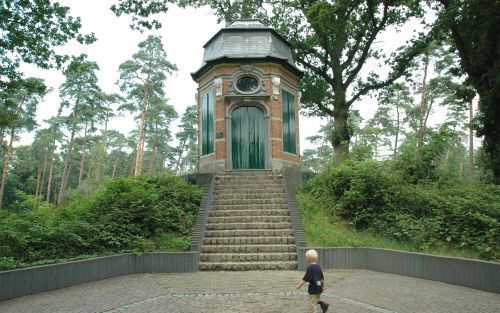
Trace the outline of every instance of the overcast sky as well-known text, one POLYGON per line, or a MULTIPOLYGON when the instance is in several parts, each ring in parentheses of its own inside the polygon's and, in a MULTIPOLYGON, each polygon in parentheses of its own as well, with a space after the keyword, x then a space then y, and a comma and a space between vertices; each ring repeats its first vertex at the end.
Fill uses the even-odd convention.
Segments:
MULTIPOLYGON (((98 75, 100 87, 107 93, 120 92, 116 84, 119 77, 118 68, 123 61, 130 59, 138 49, 137 45, 151 33, 161 35, 168 59, 172 63, 176 64, 179 70, 166 82, 166 93, 170 102, 181 116, 187 106, 195 103, 196 85, 189 74, 198 69, 201 63, 203 54, 203 45, 224 25, 218 24, 215 17, 208 8, 200 9, 182 9, 172 6, 168 13, 160 16, 160 20, 163 25, 161 29, 142 34, 138 31, 131 30, 129 26, 130 18, 126 16, 116 17, 109 8, 114 1, 106 0, 64 0, 60 3, 70 6, 72 15, 82 17, 82 33, 94 32, 98 40, 93 44, 87 46, 72 42, 58 50, 73 55, 86 53, 89 59, 97 62, 100 68, 98 75)), ((58 89, 64 78, 61 72, 56 70, 42 70, 33 66, 25 65, 22 69, 26 75, 43 78, 53 91, 46 96, 38 111, 38 119, 43 127, 43 120, 55 115, 59 104, 58 89)), ((300 116, 300 125, 301 150, 312 147, 304 138, 316 134, 321 124, 326 122, 318 118, 311 118, 300 116)), ((376 44, 387 48, 391 50, 397 47, 407 39, 407 35, 403 36, 394 32, 387 32, 376 44)), ((110 128, 115 129, 125 134, 137 127, 132 118, 128 115, 116 117, 110 124, 110 128)), ((376 101, 365 96, 355 106, 365 119, 370 118, 376 110, 376 101)), ((33 134, 24 134, 19 144, 31 144, 33 134)), ((420 27, 416 24, 408 26, 406 31, 412 31, 420 27)), ((374 68, 371 64, 367 69, 374 68)))

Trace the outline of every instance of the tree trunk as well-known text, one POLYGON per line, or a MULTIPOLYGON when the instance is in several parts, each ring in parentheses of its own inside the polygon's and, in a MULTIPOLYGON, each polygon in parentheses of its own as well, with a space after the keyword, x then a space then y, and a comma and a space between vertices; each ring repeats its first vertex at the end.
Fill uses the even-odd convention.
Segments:
POLYGON ((43 167, 42 173, 41 182, 39 190, 38 196, 42 196, 43 192, 43 184, 45 180, 47 164, 48 160, 48 156, 49 152, 47 151, 46 155, 45 155, 43 167))
POLYGON ((41 186, 43 184, 42 177, 42 172, 43 170, 40 166, 37 171, 36 185, 35 196, 35 202, 34 209, 36 209, 38 207, 40 198, 39 197, 41 186))
POLYGON ((138 176, 141 175, 142 169, 142 165, 144 152, 145 130, 145 121, 148 108, 148 92, 147 88, 145 88, 144 93, 144 102, 143 111, 142 111, 140 124, 139 131, 139 137, 137 147, 136 159, 135 161, 134 176, 138 176))
POLYGON ((0 153, 3 147, 4 135, 5 131, 4 129, 0 129, 0 153))
POLYGON ((3 197, 6 183, 8 175, 8 171, 11 159, 12 159, 13 151, 13 144, 15 136, 15 127, 12 127, 11 131, 9 144, 8 146, 6 155, 4 160, 2 176, 0 186, 0 208, 2 208, 3 197))
POLYGON ((397 120, 396 132, 395 136, 394 147, 393 158, 395 158, 397 154, 398 142, 399 133, 400 129, 400 115, 399 108, 400 107, 396 106, 397 120))
POLYGON ((149 159, 148 170, 148 175, 151 176, 154 174, 154 171, 156 163, 157 145, 155 142, 152 147, 151 154, 149 159))
POLYGON ((57 202, 58 206, 60 204, 64 201, 64 193, 66 189, 68 180, 69 179, 69 175, 71 164, 72 163, 71 156, 73 148, 74 137, 76 132, 75 127, 73 127, 71 134, 70 140, 68 145, 67 154, 65 161, 62 178, 59 192, 57 202))
POLYGON ((469 167, 469 178, 472 179, 474 178, 474 148, 473 129, 473 124, 472 126, 474 114, 473 111, 473 104, 471 101, 469 108, 469 151, 468 155, 469 167))
POLYGON ((182 156, 182 155, 184 151, 187 140, 187 136, 183 141, 181 145, 181 147, 178 158, 176 164, 174 172, 177 174, 179 169, 182 156))
POLYGON ((52 182, 53 172, 53 165, 54 161, 53 156, 53 151, 51 151, 51 157, 50 164, 48 181, 47 186, 47 193, 46 200, 49 204, 50 202, 51 191, 52 185, 51 187, 52 182))
POLYGON ((449 156, 450 152, 450 148, 448 148, 445 155, 444 165, 443 167, 445 172, 447 170, 448 166, 449 156))
POLYGON ((428 55, 424 55, 424 74, 422 84, 421 96, 421 100, 419 108, 419 125, 417 141, 417 158, 421 159, 421 149, 423 145, 424 138, 425 132, 424 125, 424 121, 427 111, 427 101, 426 97, 427 87, 427 77, 428 71, 429 59, 428 55))
POLYGON ((334 126, 332 138, 332 144, 334 149, 335 161, 339 163, 344 160, 348 157, 349 151, 350 136, 348 126, 348 107, 345 101, 345 97, 338 95, 338 101, 336 100, 334 111, 334 126))
POLYGON ((42 169, 41 167, 38 167, 36 177, 36 182, 35 197, 38 197, 40 188, 41 181, 42 169))
POLYGON ((134 158, 132 159, 130 171, 130 175, 134 175, 135 167, 135 163, 137 156, 137 151, 133 151, 134 158))
POLYGON ((116 159, 115 157, 115 161, 113 166, 112 175, 112 179, 114 179, 116 171, 117 165, 119 160, 118 156, 116 159))
MULTIPOLYGON (((102 135, 102 159, 100 154, 99 153, 99 158, 96 163, 96 166, 91 166, 94 162, 94 158, 92 158, 89 168, 89 177, 90 175, 90 169, 94 167, 95 167, 95 179, 99 179, 103 176, 105 176, 105 164, 107 159, 107 155, 108 141, 107 135, 109 119, 109 115, 107 114, 106 116, 105 123, 102 135)), ((108 105, 107 109, 110 109, 110 105, 108 105)))
POLYGON ((86 154, 87 138, 87 131, 88 125, 86 122, 84 132, 84 140, 82 149, 82 153, 81 157, 79 173, 78 182, 78 189, 81 186, 83 178, 83 171, 86 154))
POLYGON ((154 133, 153 140, 151 150, 151 155, 149 160, 148 171, 149 176, 151 176, 155 173, 154 172, 156 166, 158 145, 157 126, 156 124, 154 131, 154 133))

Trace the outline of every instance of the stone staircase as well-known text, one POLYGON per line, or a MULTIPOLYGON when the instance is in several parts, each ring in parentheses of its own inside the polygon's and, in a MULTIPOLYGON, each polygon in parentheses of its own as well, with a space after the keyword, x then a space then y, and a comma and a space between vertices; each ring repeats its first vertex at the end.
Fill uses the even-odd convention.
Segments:
POLYGON ((286 200, 282 175, 266 171, 247 171, 245 172, 234 172, 216 176, 213 204, 207 220, 206 228, 202 246, 199 266, 199 270, 260 270, 297 269, 297 257, 292 224, 286 200))

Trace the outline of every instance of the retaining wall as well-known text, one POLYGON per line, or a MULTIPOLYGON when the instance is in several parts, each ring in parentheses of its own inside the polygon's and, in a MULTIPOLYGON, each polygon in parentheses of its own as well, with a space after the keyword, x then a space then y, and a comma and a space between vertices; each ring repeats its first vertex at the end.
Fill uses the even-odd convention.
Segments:
POLYGON ((0 272, 0 301, 42 292, 76 285, 87 282, 96 281, 118 276, 142 273, 181 272, 193 272, 198 270, 198 252, 158 252, 139 255, 129 254, 123 254, 62 263, 0 272))
MULTIPOLYGON (((368 248, 315 248, 319 254, 319 264, 325 269, 364 269, 442 282, 469 287, 485 291, 500 293, 500 263, 468 259, 439 256, 386 249, 368 248)), ((310 247, 297 247, 299 270, 304 270, 307 266, 305 253, 310 247)))

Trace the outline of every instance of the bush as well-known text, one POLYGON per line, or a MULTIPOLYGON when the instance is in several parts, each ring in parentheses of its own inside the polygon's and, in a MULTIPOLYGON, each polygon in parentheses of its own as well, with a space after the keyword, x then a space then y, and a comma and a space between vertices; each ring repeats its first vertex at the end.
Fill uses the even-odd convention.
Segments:
MULTIPOLYGON (((37 209, 31 210, 24 209, 14 213, 0 212, 0 270, 57 260, 73 258, 84 255, 94 255, 133 251, 138 252, 153 250, 157 248, 176 249, 186 249, 189 236, 194 224, 201 197, 201 189, 174 176, 150 177, 134 177, 122 178, 108 182, 94 195, 77 197, 63 206, 57 207, 41 202, 37 209)), ((19 208, 32 208, 32 199, 27 198, 27 203, 17 203, 19 208)))
POLYGON ((403 242, 415 243, 423 249, 435 246, 449 245, 463 249, 475 250, 483 259, 499 260, 500 206, 500 187, 476 182, 449 180, 445 183, 410 183, 396 171, 391 163, 370 161, 359 163, 346 162, 336 167, 331 167, 319 174, 305 186, 306 191, 327 203, 331 214, 339 215, 352 223, 358 229, 368 229, 403 242))

